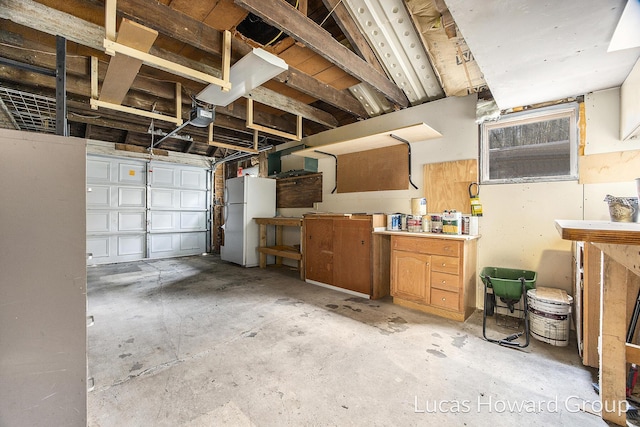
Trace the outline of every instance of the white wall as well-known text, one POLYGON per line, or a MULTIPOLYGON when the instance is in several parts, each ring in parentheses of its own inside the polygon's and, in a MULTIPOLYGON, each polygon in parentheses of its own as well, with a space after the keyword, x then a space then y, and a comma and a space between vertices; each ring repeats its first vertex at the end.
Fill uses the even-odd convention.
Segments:
MULTIPOLYGON (((635 184, 631 182, 580 185, 577 181, 543 183, 484 185, 479 189, 484 215, 480 220, 480 233, 477 272, 486 266, 494 266, 532 270, 538 272, 538 285, 561 288, 571 292, 572 286, 572 243, 561 239, 554 223, 554 219, 609 219, 607 205, 603 200, 605 195, 635 196, 635 184)), ((475 122, 476 96, 448 98, 389 114, 310 137, 309 142, 330 142, 381 131, 391 123, 399 127, 419 121, 423 121, 441 133, 444 138, 412 144, 412 163, 413 181, 420 189, 377 192, 330 194, 335 184, 334 160, 330 159, 319 160, 319 170, 323 172, 323 202, 317 205, 317 210, 328 212, 410 212, 410 198, 423 196, 423 178, 422 165, 429 163, 478 158, 478 127, 475 122)), ((585 101, 587 124, 585 154, 591 154, 640 149, 640 141, 620 141, 619 136, 619 87, 587 95, 585 101)), ((287 216, 300 215, 313 209, 281 209, 280 214, 287 216)), ((482 306, 482 292, 478 292, 478 306, 482 306)), ((479 291, 483 284, 478 280, 479 291)))

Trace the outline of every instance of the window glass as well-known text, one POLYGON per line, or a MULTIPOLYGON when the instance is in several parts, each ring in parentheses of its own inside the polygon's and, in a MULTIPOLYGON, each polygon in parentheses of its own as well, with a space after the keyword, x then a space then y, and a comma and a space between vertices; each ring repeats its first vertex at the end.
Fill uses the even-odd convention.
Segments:
POLYGON ((577 140, 577 104, 573 103, 559 107, 554 107, 504 116, 497 122, 483 124, 481 131, 482 183, 527 182, 577 179, 577 140))

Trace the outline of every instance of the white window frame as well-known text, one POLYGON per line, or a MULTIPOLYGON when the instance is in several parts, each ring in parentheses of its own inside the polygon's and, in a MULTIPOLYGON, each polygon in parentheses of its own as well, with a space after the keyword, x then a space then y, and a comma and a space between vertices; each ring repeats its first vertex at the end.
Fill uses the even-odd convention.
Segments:
POLYGON ((481 125, 480 138, 480 152, 481 174, 480 180, 482 184, 521 183, 578 180, 578 160, 579 128, 578 124, 579 116, 579 106, 576 102, 506 115, 501 117, 498 122, 486 122, 481 125), (541 176, 529 177, 525 176, 513 178, 490 178, 490 165, 489 134, 491 130, 569 117, 570 121, 570 157, 569 174, 565 175, 541 176))

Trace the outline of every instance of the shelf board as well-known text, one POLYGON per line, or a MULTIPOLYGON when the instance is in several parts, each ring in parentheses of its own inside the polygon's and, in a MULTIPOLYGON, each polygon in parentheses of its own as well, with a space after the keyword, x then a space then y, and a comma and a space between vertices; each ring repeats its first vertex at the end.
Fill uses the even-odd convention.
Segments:
POLYGON ((411 143, 433 139, 442 137, 442 134, 423 123, 413 125, 402 128, 387 131, 363 137, 342 141, 316 146, 293 152, 290 154, 304 157, 315 158, 323 158, 328 157, 326 153, 336 155, 340 155, 382 148, 404 143, 390 135, 396 136, 411 143))

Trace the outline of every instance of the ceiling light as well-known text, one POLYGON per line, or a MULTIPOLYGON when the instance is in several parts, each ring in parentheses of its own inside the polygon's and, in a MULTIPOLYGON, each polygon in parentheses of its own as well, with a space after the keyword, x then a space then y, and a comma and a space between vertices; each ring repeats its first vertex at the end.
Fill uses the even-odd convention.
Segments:
POLYGON ((412 105, 420 104, 428 100, 444 97, 444 93, 429 61, 427 53, 402 0, 344 0, 343 2, 367 39, 391 78, 404 92, 412 105))
POLYGON ((238 61, 230 68, 230 75, 231 89, 225 93, 219 86, 211 84, 201 91, 196 97, 199 101, 218 106, 226 106, 243 96, 247 95, 250 91, 276 76, 287 70, 288 66, 286 62, 280 58, 259 48, 254 48, 253 50, 238 61))

